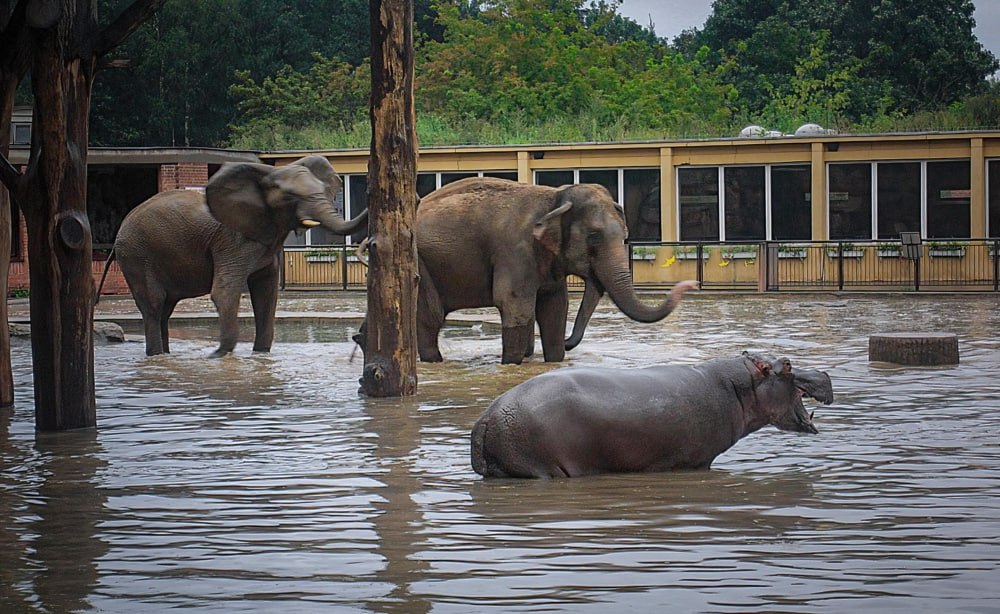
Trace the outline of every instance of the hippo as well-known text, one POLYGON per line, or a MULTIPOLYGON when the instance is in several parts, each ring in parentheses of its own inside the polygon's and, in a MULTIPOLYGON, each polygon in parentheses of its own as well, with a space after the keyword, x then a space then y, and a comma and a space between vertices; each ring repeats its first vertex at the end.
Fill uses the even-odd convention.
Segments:
POLYGON ((691 366, 662 365, 636 369, 613 369, 594 367, 568 367, 540 375, 519 384, 495 399, 474 425, 471 436, 471 459, 474 470, 485 477, 552 478, 619 472, 647 472, 709 468, 714 459, 745 436, 769 424, 782 430, 816 434, 816 429, 801 400, 806 395, 826 404, 833 402, 832 382, 826 372, 793 368, 789 359, 772 359, 744 352, 740 357, 714 360, 691 366))

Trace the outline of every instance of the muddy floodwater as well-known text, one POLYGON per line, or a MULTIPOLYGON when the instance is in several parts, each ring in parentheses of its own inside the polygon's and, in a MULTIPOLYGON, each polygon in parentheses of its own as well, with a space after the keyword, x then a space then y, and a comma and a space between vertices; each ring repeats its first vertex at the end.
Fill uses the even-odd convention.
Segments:
POLYGON ((360 355, 352 363, 351 324, 282 324, 272 354, 253 354, 244 342, 233 356, 210 360, 215 332, 178 334, 169 356, 145 357, 141 342, 96 347, 98 431, 35 436, 31 395, 30 346, 20 341, 13 349, 18 402, 14 411, 0 411, 0 612, 83 612, 236 611, 294 612, 1000 612, 1000 296, 701 296, 691 297, 667 320, 650 326, 629 321, 608 304, 602 304, 583 342, 563 364, 543 364, 539 355, 520 366, 501 366, 499 332, 490 324, 449 328, 441 344, 445 363, 420 366, 418 396, 380 401, 357 396, 360 355), (528 377, 573 364, 623 368, 733 356, 744 350, 762 351, 830 372, 837 400, 830 407, 811 403, 819 435, 784 433, 769 427, 750 435, 718 458, 711 470, 539 481, 483 480, 469 463, 469 428, 494 397, 528 377), (960 338, 961 365, 948 367, 903 367, 867 361, 868 335, 893 331, 953 332, 960 338))

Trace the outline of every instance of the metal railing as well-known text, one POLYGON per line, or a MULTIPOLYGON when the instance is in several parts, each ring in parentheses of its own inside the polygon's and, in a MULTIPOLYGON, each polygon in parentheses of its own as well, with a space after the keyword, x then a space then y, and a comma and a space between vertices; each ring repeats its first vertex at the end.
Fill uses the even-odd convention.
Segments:
MULTIPOLYGON (((636 242, 629 245, 633 281, 638 288, 655 289, 670 287, 679 280, 696 279, 704 290, 771 291, 1000 291, 1000 238, 964 240, 926 240, 907 253, 907 247, 896 241, 710 242, 636 242)), ((284 248, 282 287, 288 289, 366 289, 368 268, 356 257, 357 245, 340 245, 289 247, 284 248)), ((567 283, 572 290, 583 290, 583 281, 571 275, 567 283)))
POLYGON ((631 245, 633 278, 637 285, 667 286, 685 279, 697 279, 705 290, 755 289, 759 291, 792 291, 797 290, 850 291, 1000 291, 1000 238, 964 240, 927 240, 909 249, 899 241, 831 241, 732 243, 637 243, 631 245))
POLYGON ((356 255, 358 245, 349 244, 319 246, 285 247, 282 256, 282 289, 312 289, 319 290, 338 289, 342 290, 355 289, 365 290, 367 286, 367 267, 356 255))

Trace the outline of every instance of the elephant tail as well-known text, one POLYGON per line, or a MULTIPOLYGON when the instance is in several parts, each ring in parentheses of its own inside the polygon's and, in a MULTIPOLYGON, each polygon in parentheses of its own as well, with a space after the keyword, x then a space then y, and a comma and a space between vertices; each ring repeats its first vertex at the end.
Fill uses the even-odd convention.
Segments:
POLYGON ((111 263, 116 259, 116 253, 113 247, 105 263, 104 269, 97 289, 94 301, 95 307, 99 302, 102 288, 109 270, 111 263))

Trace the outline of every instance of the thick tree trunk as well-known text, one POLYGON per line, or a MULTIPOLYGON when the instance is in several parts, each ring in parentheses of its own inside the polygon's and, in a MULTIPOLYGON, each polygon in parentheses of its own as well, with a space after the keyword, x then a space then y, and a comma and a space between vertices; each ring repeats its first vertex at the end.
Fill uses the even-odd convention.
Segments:
MULTIPOLYGON (((13 406, 14 398, 7 302, 12 231, 11 226, 11 200, 9 191, 0 182, 0 296, 2 300, 0 304, 0 408, 7 408, 13 406)), ((0 154, 6 157, 9 152, 11 117, 14 95, 19 79, 0 68, 0 154)))
MULTIPOLYGON (((16 89, 28 69, 30 42, 24 23, 27 6, 19 3, 12 11, 13 0, 0 0, 0 155, 3 159, 0 164, 5 164, 9 151, 11 121, 16 89)), ((14 403, 14 390, 11 361, 7 303, 8 283, 12 234, 10 213, 12 200, 11 192, 0 182, 0 297, 2 301, 0 305, 0 407, 11 407, 14 403)), ((16 183, 16 177, 7 176, 12 183, 16 183)))
POLYGON ((36 28, 32 75, 35 105, 32 156, 17 199, 22 206, 28 228, 31 291, 30 300, 36 429, 46 431, 92 427, 96 425, 92 327, 94 286, 91 273, 92 247, 86 200, 89 101, 96 62, 95 56, 80 52, 81 42, 96 39, 95 15, 76 14, 71 3, 63 3, 63 14, 50 27, 36 28))
POLYGON ((417 147, 413 90, 414 59, 412 26, 413 0, 370 0, 372 50, 371 54, 372 74, 371 117, 373 134, 368 175, 369 228, 368 312, 365 340, 365 366, 361 381, 363 394, 380 397, 413 395, 417 386, 416 359, 416 310, 418 277, 416 243, 412 230, 416 211, 416 169, 417 147))

